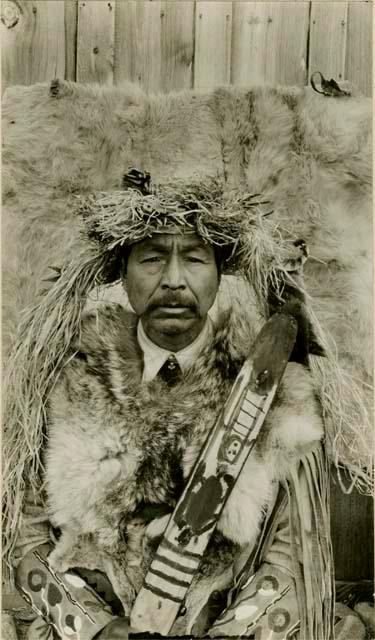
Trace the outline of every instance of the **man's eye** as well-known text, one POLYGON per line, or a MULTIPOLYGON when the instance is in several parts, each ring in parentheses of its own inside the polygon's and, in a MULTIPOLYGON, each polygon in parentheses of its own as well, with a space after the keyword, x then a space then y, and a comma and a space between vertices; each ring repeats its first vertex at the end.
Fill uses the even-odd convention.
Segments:
POLYGON ((202 264, 204 263, 204 260, 198 257, 194 256, 187 256, 187 258, 188 262, 202 264))
POLYGON ((141 263, 156 263, 161 261, 161 257, 159 256, 154 256, 150 257, 144 258, 141 260, 141 263))

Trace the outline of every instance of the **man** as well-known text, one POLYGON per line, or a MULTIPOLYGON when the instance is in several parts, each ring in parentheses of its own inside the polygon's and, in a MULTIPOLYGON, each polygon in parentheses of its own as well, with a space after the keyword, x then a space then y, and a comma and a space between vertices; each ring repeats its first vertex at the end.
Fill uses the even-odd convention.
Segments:
POLYGON ((128 259, 127 270, 127 291, 130 302, 140 320, 139 328, 145 332, 140 335, 147 336, 155 345, 168 352, 179 352, 193 343, 202 331, 207 321, 207 313, 213 304, 218 290, 219 276, 213 246, 204 243, 196 234, 178 235, 164 234, 153 236, 133 246, 128 259))
MULTIPOLYGON (((17 583, 22 593, 59 636, 86 639, 123 637, 128 628, 125 618, 116 619, 72 567, 103 567, 122 602, 127 617, 157 547, 157 542, 180 495, 186 479, 263 322, 253 293, 244 285, 231 310, 212 320, 209 313, 217 298, 222 269, 234 268, 247 277, 258 295, 281 267, 278 258, 285 255, 270 231, 265 231, 250 197, 232 203, 223 197, 222 187, 214 180, 211 185, 162 185, 150 193, 137 190, 84 199, 81 208, 88 238, 96 247, 65 269, 27 325, 35 352, 41 347, 43 363, 59 346, 63 369, 48 395, 47 489, 52 523, 59 528, 54 552, 46 545, 30 550, 18 564, 17 583), (88 314, 76 331, 76 303, 95 283, 116 281, 121 275, 135 316, 118 307, 104 307, 88 314), (121 515, 125 517, 128 556, 118 556, 121 515), (133 556, 129 537, 134 526, 137 540, 133 556), (142 547, 137 538, 140 521, 142 547)), ((332 599, 330 553, 325 506, 325 478, 319 441, 323 434, 320 414, 308 370, 302 364, 315 341, 307 324, 302 336, 304 356, 288 366, 281 391, 259 437, 255 453, 249 458, 230 496, 171 633, 250 636, 282 639, 300 630, 301 637, 329 638, 331 631, 330 604, 332 599)))

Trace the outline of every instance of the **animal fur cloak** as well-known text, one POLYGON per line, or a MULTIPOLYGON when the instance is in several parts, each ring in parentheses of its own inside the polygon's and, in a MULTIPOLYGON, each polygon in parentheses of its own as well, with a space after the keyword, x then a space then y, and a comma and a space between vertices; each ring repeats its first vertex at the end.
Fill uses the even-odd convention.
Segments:
MULTIPOLYGON (((156 546, 145 533, 148 522, 140 514, 156 506, 173 510, 186 479, 244 361, 250 351, 262 319, 251 307, 251 297, 245 305, 243 295, 234 308, 218 314, 212 338, 194 365, 175 387, 169 388, 161 379, 142 384, 142 356, 136 340, 136 318, 119 305, 104 306, 87 314, 82 326, 80 338, 72 346, 66 364, 50 398, 47 458, 47 486, 52 523, 63 531, 49 562, 57 571, 77 566, 103 569, 109 578, 128 613, 156 546)), ((312 451, 324 434, 320 408, 308 368, 296 363, 289 363, 278 395, 256 444, 256 451, 248 460, 230 496, 219 521, 217 532, 211 542, 187 599, 187 613, 184 617, 185 631, 189 630, 212 590, 232 587, 234 558, 246 544, 250 550, 254 546, 265 513, 274 499, 276 485, 290 477, 300 458, 312 451)))

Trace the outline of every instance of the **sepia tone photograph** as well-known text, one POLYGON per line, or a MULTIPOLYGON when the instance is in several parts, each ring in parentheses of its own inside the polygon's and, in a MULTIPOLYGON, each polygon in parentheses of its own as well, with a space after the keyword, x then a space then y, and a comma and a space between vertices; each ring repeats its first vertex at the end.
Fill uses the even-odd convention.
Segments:
POLYGON ((369 1, 135 0, 1 0, 2 185, 2 565, 2 640, 118 640, 197 639, 302 640, 374 640, 374 466, 373 390, 372 57, 373 3, 369 1))

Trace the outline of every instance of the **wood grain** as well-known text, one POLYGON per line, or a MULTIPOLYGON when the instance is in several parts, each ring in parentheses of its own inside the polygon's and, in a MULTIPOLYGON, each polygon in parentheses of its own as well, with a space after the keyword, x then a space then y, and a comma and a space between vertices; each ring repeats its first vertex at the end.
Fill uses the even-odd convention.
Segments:
MULTIPOLYGON (((331 529, 336 579, 346 581, 366 579, 373 580, 374 572, 374 505, 372 497, 359 494, 355 488, 351 494, 344 494, 340 487, 336 470, 332 467, 331 494, 331 529)), ((344 485, 350 487, 350 479, 344 475, 344 485)))
POLYGON ((39 0, 28 1, 22 0, 15 2, 10 0, 2 3, 1 10, 2 14, 1 29, 2 51, 2 89, 9 85, 22 84, 27 85, 38 82, 49 81, 56 77, 65 78, 65 39, 64 16, 64 0, 50 0, 46 2, 39 0))
POLYGON ((132 0, 128 2, 118 2, 116 8, 115 51, 115 84, 127 80, 139 83, 147 90, 160 90, 167 91, 173 89, 188 88, 192 86, 193 43, 194 29, 194 2, 188 1, 177 2, 143 1, 132 0))
POLYGON ((78 1, 76 0, 65 0, 65 44, 66 42, 65 51, 65 79, 75 81, 76 79, 76 61, 77 39, 78 1))
POLYGON ((346 41, 347 31, 348 2, 317 2, 313 1, 311 5, 310 34, 309 71, 309 78, 314 71, 319 71, 328 79, 333 78, 337 81, 344 80, 345 74, 346 41))
POLYGON ((232 28, 232 2, 196 2, 195 37, 194 87, 212 87, 230 83, 232 28))
POLYGON ((319 1, 305 2, 301 0, 294 2, 211 1, 123 0, 114 1, 78 0, 2 0, 2 47, 3 86, 51 80, 55 76, 86 82, 112 83, 127 80, 139 82, 147 89, 164 91, 192 87, 210 87, 231 82, 235 84, 272 83, 302 85, 314 70, 321 70, 324 75, 339 80, 347 78, 366 94, 371 95, 372 82, 371 61, 372 3, 359 0, 348 2, 319 1), (306 49, 309 36, 309 70, 306 74, 306 49), (309 6, 312 18, 308 23, 309 6))
POLYGON ((182 88, 191 88, 193 80, 194 34, 194 2, 187 2, 181 1, 177 3, 163 2, 164 22, 162 30, 162 57, 163 65, 162 69, 164 76, 161 83, 163 89, 168 90, 182 88))
POLYGON ((365 95, 372 96, 372 40, 373 8, 371 2, 358 2, 349 2, 348 13, 348 30, 346 60, 346 79, 355 84, 365 95))
POLYGON ((78 2, 77 50, 77 72, 76 76, 78 82, 94 82, 111 85, 113 81, 114 53, 114 35, 115 1, 87 0, 78 2))
POLYGON ((309 20, 309 3, 283 2, 239 2, 234 4, 233 29, 232 83, 240 85, 253 84, 276 83, 290 85, 303 85, 306 81, 307 47, 309 20))

